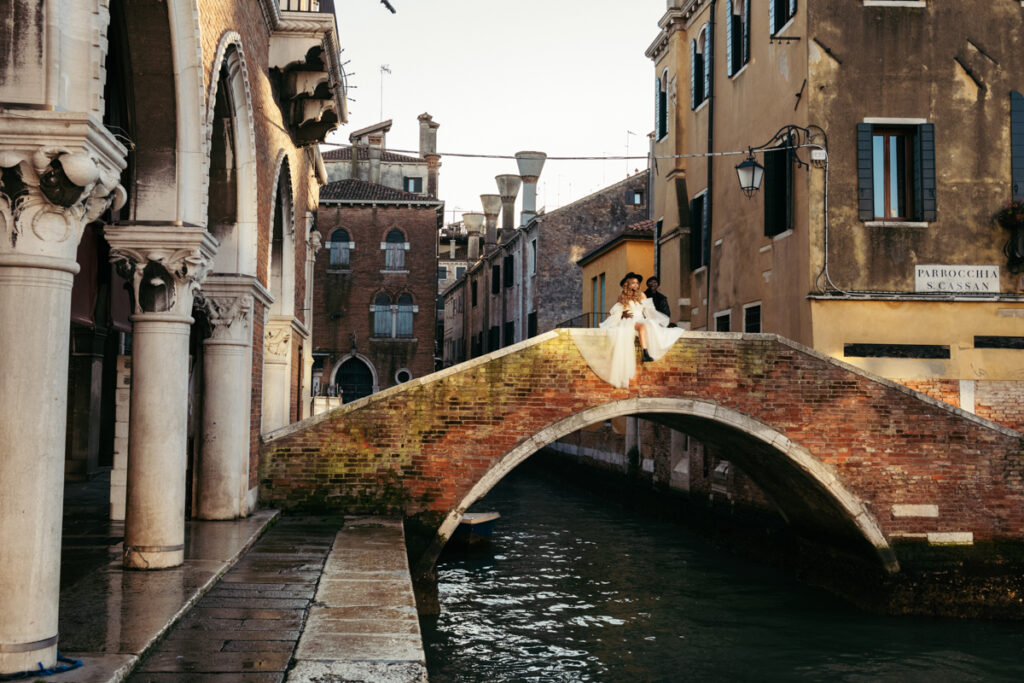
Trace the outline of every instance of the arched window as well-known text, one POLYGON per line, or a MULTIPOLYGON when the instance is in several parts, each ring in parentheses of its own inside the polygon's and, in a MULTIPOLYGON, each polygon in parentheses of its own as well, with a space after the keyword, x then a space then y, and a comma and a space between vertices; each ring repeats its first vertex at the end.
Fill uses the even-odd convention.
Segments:
POLYGON ((379 337, 388 337, 392 336, 391 299, 386 293, 380 293, 375 297, 373 308, 374 330, 374 336, 379 337))
POLYGON ((354 357, 348 359, 342 364, 337 373, 337 383, 341 390, 342 402, 347 403, 372 394, 373 390, 373 375, 369 367, 360 359, 354 357))
POLYGON ((350 251, 354 246, 347 231, 339 228, 333 231, 330 238, 330 266, 348 267, 350 263, 350 251))
POLYGON ((405 241, 405 237, 401 230, 393 229, 387 233, 386 242, 381 245, 385 252, 385 270, 401 270, 405 268, 404 257, 405 250, 409 247, 405 241))
POLYGON ((406 293, 399 296, 397 308, 397 314, 396 337, 413 337, 413 319, 414 309, 412 296, 406 293))
POLYGON ((690 67, 691 75, 691 107, 695 109, 705 101, 710 94, 710 73, 711 61, 709 57, 711 52, 711 37, 706 24, 701 30, 696 40, 691 40, 691 62, 690 67))

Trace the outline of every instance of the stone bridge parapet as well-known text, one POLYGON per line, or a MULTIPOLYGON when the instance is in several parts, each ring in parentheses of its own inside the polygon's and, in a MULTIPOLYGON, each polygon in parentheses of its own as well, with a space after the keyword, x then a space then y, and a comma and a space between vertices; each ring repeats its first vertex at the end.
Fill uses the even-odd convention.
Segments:
POLYGON ((891 546, 896 539, 957 544, 1024 540, 1024 435, 772 334, 687 332, 661 361, 640 366, 628 389, 616 389, 592 374, 576 347, 569 330, 556 330, 360 400, 269 434, 262 445, 260 479, 262 503, 286 509, 323 510, 353 514, 402 514, 437 532, 442 545, 465 510, 530 454, 581 427, 622 415, 639 415, 730 449, 730 458, 756 481, 793 527, 842 546, 873 552, 888 572, 898 571, 899 559, 891 546))

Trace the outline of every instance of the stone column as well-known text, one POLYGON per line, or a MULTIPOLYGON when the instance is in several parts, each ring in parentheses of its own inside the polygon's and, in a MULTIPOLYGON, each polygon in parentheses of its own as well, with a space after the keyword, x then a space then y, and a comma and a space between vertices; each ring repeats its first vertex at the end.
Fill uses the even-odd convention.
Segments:
POLYGON ((72 279, 77 270, 76 253, 85 225, 100 216, 113 201, 119 208, 126 194, 117 182, 125 151, 91 122, 67 113, 62 121, 32 120, 40 112, 21 112, 9 120, 0 112, 0 379, 0 531, 0 674, 37 669, 37 662, 49 667, 56 663, 59 587, 72 279), (26 141, 49 136, 50 131, 67 147, 16 147, 26 141))
POLYGON ((214 520, 234 519, 245 515, 250 453, 251 380, 252 374, 252 320, 254 296, 259 284, 253 278, 245 276, 213 275, 207 279, 202 288, 213 331, 211 337, 204 341, 204 377, 202 443, 196 478, 196 502, 198 518, 214 520))
POLYGON ((124 550, 125 568, 154 569, 178 566, 184 561, 185 495, 189 361, 189 339, 194 291, 205 275, 215 253, 216 241, 204 228, 146 224, 108 228, 105 235, 112 248, 111 257, 132 284, 134 314, 130 317, 133 324, 132 372, 124 550))

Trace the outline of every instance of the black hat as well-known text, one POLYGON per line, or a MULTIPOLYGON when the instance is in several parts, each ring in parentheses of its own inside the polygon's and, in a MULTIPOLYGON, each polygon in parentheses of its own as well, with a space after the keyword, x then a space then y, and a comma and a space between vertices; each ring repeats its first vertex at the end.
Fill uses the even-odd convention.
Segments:
POLYGON ((647 278, 647 282, 648 284, 652 281, 658 282, 660 285, 660 280, 656 275, 652 275, 647 278))
POLYGON ((625 285, 626 281, 631 278, 636 279, 641 284, 644 280, 643 276, 634 272, 629 272, 624 276, 620 282, 620 287, 625 285))

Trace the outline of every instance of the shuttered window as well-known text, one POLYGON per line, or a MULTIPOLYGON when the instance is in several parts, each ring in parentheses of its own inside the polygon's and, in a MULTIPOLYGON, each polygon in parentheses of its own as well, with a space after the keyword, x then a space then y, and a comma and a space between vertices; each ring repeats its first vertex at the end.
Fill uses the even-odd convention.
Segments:
POLYGON ((771 238, 793 228, 793 179, 793 149, 765 150, 764 188, 765 210, 764 234, 771 238))
POLYGON ((861 221, 886 220, 899 220, 931 222, 937 219, 937 197, 935 159, 935 136, 933 123, 910 126, 885 126, 870 124, 857 124, 858 213, 861 221))
POLYGON ((668 132, 668 101, 667 96, 668 74, 667 69, 663 74, 662 78, 656 79, 656 125, 657 139, 661 139, 667 136, 668 132))
POLYGON ((691 108, 695 109, 707 99, 710 93, 710 84, 711 76, 710 71, 711 63, 710 57, 711 41, 707 23, 701 30, 696 40, 691 40, 691 71, 690 75, 691 87, 691 108))
POLYGON ((789 22, 796 13, 797 7, 797 0, 769 0, 769 15, 770 33, 773 35, 789 22))
POLYGON ((705 243, 707 239, 707 214, 705 204, 707 197, 706 193, 694 198, 690 203, 690 269, 696 269, 702 266, 707 265, 705 243))
POLYGON ((350 251, 353 246, 349 233, 343 229, 337 229, 331 233, 329 248, 330 259, 329 263, 331 266, 348 267, 350 262, 350 251))
POLYGON ((749 61, 750 45, 749 19, 750 13, 750 0, 726 0, 726 49, 727 73, 730 77, 736 74, 749 61))
POLYGON ((390 298, 387 294, 381 293, 375 297, 373 309, 374 331, 374 336, 379 337, 390 337, 392 332, 391 307, 391 302, 390 298))
POLYGON ((397 304, 396 337, 413 337, 413 315, 415 311, 412 296, 406 293, 399 296, 397 304))
POLYGON ((1018 91, 1011 91, 1011 122, 1010 126, 1011 140, 1011 164, 1012 196, 1013 200, 1024 200, 1024 97, 1018 91))

